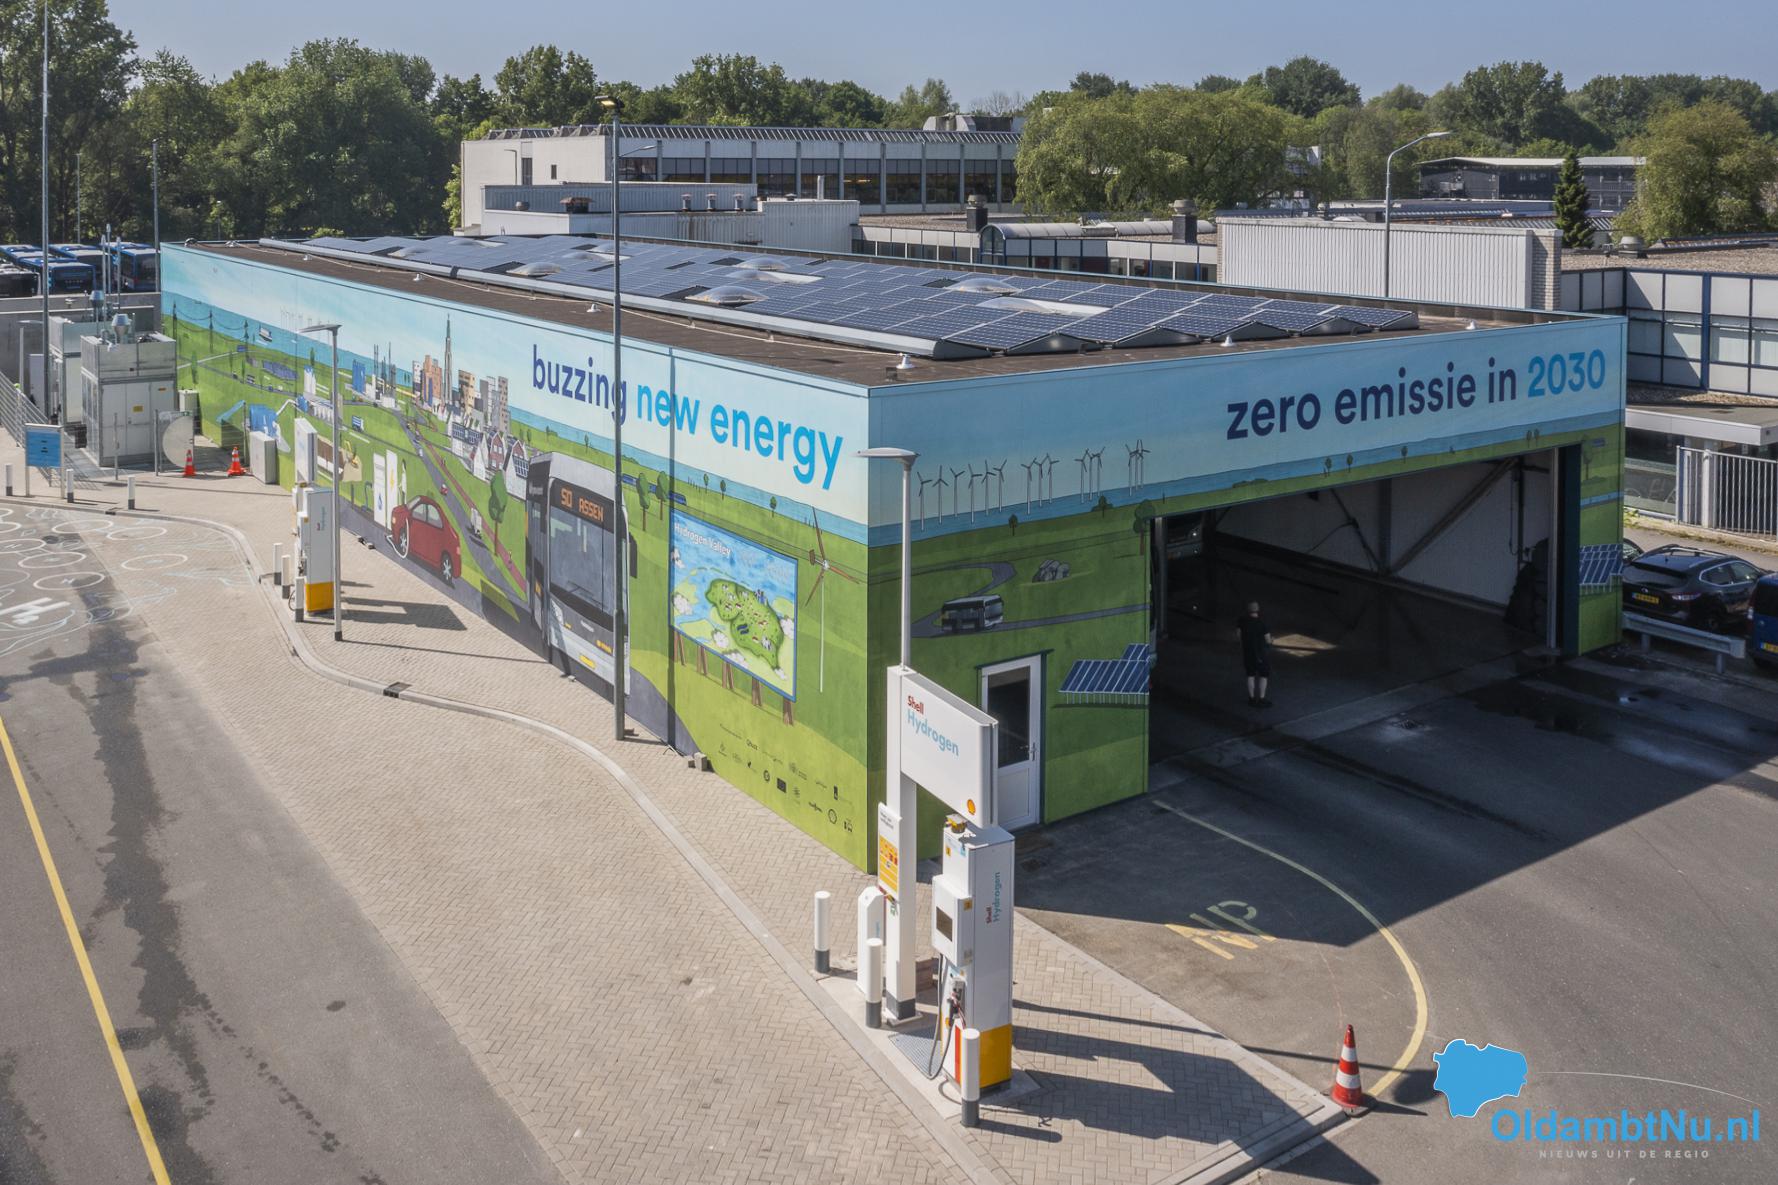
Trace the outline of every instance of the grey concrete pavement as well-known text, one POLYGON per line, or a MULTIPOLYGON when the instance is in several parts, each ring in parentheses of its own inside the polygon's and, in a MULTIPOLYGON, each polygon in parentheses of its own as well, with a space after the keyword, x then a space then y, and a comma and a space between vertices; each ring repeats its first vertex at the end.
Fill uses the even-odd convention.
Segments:
MULTIPOLYGON (((483 1077, 426 995, 332 874, 154 631, 150 607, 246 585, 245 573, 209 531, 0 506, 0 710, 167 1171, 174 1182, 560 1182, 556 1167, 483 1077)), ((148 1165, 10 775, 0 791, 0 943, 7 967, 0 984, 0 1179, 65 1184, 148 1180, 148 1165)))
MULTIPOLYGON (((321 683, 292 663, 260 591, 225 586, 153 603, 152 622, 220 720, 509 1105, 570 1180, 958 1180, 965 1169, 839 1037, 618 790, 583 759, 498 726, 321 683)), ((1253 1150, 1287 1146, 1329 1118, 1324 1098, 1041 929, 1021 927, 1016 1024, 1023 1037, 1018 1058, 1045 1089, 1012 1105, 986 1104, 987 1124, 960 1140, 962 1156, 998 1180, 1169 1179, 1240 1172, 1253 1150)), ((609 709, 402 565, 355 545, 347 547, 348 639, 336 647, 324 621, 306 631, 323 661, 366 677, 500 703, 588 738, 609 738, 609 709)), ((868 878, 745 796, 648 741, 621 746, 619 757, 680 831, 787 948, 806 947, 809 893, 823 887, 846 901, 868 878)), ((288 497, 240 479, 141 483, 144 509, 219 516, 245 529, 263 551, 288 536, 288 497)), ((835 959, 849 967, 851 927, 841 925, 835 959)))

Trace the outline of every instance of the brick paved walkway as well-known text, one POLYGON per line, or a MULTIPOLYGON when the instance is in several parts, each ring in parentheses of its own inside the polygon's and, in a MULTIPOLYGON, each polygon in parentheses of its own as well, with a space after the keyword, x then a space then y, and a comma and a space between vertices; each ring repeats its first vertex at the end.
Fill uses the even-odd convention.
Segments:
MULTIPOLYGON (((937 1116, 911 1112, 611 778, 575 751, 502 725, 323 683, 293 659, 260 589, 204 579, 143 610, 415 976, 489 1076, 571 1180, 825 1181, 961 1180, 972 1170, 1016 1182, 1171 1181, 1238 1168, 1245 1147, 1331 1119, 1324 1099, 1021 916, 1016 939, 1015 1059, 1040 1088, 1007 1106, 984 1105, 984 1127, 942 1146, 931 1130, 937 1116)), ((348 539, 346 642, 336 645, 326 621, 302 627, 316 657, 348 673, 496 706, 550 723, 611 752, 721 880, 789 951, 806 951, 810 896, 819 888, 836 895, 835 963, 851 966, 850 900, 870 879, 745 795, 646 738, 612 749, 610 707, 448 597, 436 582, 348 539)), ((138 479, 140 510, 223 521, 248 537, 264 570, 272 543, 288 541, 289 495, 251 479, 138 479)), ((77 490, 83 509, 122 501, 122 486, 77 490)))

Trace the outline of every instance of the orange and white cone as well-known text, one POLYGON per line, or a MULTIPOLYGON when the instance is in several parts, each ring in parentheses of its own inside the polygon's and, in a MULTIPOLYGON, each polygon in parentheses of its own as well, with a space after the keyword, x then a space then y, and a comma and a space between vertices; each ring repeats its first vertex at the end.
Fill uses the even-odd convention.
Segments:
POLYGON ((182 476, 186 477, 195 477, 196 473, 192 450, 188 448, 187 455, 184 463, 182 476))
POLYGON ((244 476, 247 472, 242 468, 238 445, 232 449, 230 466, 225 476, 244 476))
POLYGON ((1330 1095, 1334 1102, 1350 1113, 1364 1109, 1368 1104, 1363 1091, 1356 1055, 1354 1028, 1347 1024, 1330 1095))

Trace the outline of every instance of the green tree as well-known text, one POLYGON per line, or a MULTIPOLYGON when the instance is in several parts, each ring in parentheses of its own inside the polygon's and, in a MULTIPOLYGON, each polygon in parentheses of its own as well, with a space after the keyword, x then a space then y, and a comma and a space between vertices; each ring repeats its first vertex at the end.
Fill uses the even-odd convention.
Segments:
POLYGON ((1560 72, 1552 74, 1538 61, 1499 63, 1470 70, 1459 83, 1440 92, 1432 104, 1435 119, 1444 119, 1460 130, 1475 133, 1516 149, 1519 145, 1540 136, 1556 134, 1564 108, 1565 90, 1560 72))
POLYGON ((919 87, 909 84, 889 106, 885 118, 885 126, 896 128, 920 128, 927 118, 943 115, 955 110, 956 104, 948 87, 943 81, 935 78, 928 78, 919 87))
POLYGON ((813 105, 815 126, 846 128, 870 128, 882 126, 888 107, 886 100, 853 81, 845 80, 830 82, 809 78, 798 83, 813 105))
POLYGON ((596 123, 605 115, 595 99, 602 89, 591 62, 572 50, 564 53, 553 45, 538 45, 507 59, 495 76, 495 114, 503 126, 533 126, 552 127, 596 123))
POLYGON ((1770 142, 1757 134, 1738 110, 1724 103, 1707 99, 1690 108, 1667 108, 1655 117, 1635 145, 1647 161, 1639 173, 1636 197, 1616 221, 1619 228, 1651 240, 1673 236, 1761 230, 1773 225, 1774 186, 1778 186, 1778 153, 1770 142))
POLYGON ((1128 81, 1115 79, 1109 74, 1101 72, 1080 71, 1072 80, 1069 88, 1071 92, 1084 95, 1089 98, 1105 98, 1114 94, 1133 95, 1137 89, 1128 81))
POLYGON ((685 122, 699 124, 801 126, 811 122, 812 106, 808 94, 791 81, 777 63, 766 65, 749 54, 704 54, 695 58, 690 68, 676 77, 671 88, 685 122))
POLYGON ((295 49, 283 67, 252 63, 216 89, 234 128, 217 153, 215 174, 229 214, 227 234, 301 233, 317 227, 337 227, 357 233, 413 233, 438 226, 436 196, 448 178, 448 159, 425 106, 413 96, 418 85, 414 63, 404 55, 373 51, 349 39, 314 40, 295 49))
POLYGON ((187 60, 163 49, 141 65, 139 85, 132 91, 118 117, 97 130, 85 143, 82 165, 82 228, 73 227, 73 203, 63 207, 67 237, 89 239, 107 222, 120 234, 140 239, 149 237, 153 224, 152 143, 159 142, 161 228, 164 238, 204 235, 214 200, 212 182, 217 146, 228 136, 231 125, 210 84, 199 76, 187 60))
POLYGON ((1369 101, 1369 105, 1384 110, 1395 111, 1422 110, 1427 106, 1428 98, 1425 94, 1410 84, 1402 83, 1376 95, 1369 101))
POLYGON ((1262 87, 1272 105, 1304 118, 1311 118, 1330 107, 1358 105, 1361 93, 1332 64, 1304 55, 1292 59, 1281 66, 1269 67, 1248 81, 1262 87))
MULTIPOLYGON (((134 39, 111 22, 105 0, 49 0, 51 25, 50 86, 51 157, 49 167, 52 212, 73 207, 77 154, 97 131, 118 117, 137 68, 134 39)), ((23 0, 0 1, 0 225, 7 239, 34 242, 39 238, 40 201, 39 136, 41 101, 41 7, 23 0)))
POLYGON ((1572 249, 1580 249, 1592 246, 1593 232, 1587 216, 1590 197, 1583 180, 1578 158, 1571 151, 1565 158, 1557 178, 1554 196, 1554 214, 1557 227, 1561 234, 1563 246, 1572 249))
POLYGON ((498 471, 490 472, 488 484, 488 495, 486 504, 488 521, 494 525, 496 533, 504 519, 511 500, 507 490, 504 474, 498 471))
POLYGON ((1194 89, 1207 93, 1218 93, 1240 89, 1241 84, 1239 80, 1225 75, 1215 74, 1203 76, 1195 85, 1194 89))
POLYGON ((1286 181, 1285 156, 1291 129, 1289 117, 1243 90, 1213 94, 1157 84, 1131 96, 1115 95, 1098 101, 1073 95, 1028 121, 1017 159, 1021 198, 1030 209, 1055 214, 1161 210, 1176 198, 1190 198, 1206 209, 1257 204, 1281 191, 1286 181))
POLYGON ((492 119, 496 112, 496 96, 484 86, 480 74, 474 74, 466 78, 445 75, 428 101, 428 109, 441 138, 451 147, 454 156, 457 143, 471 137, 472 131, 492 119))

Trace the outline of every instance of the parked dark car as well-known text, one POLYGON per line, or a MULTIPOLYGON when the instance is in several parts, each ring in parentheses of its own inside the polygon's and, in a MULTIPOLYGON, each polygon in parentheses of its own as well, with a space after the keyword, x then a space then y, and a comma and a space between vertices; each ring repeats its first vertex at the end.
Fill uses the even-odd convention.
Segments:
POLYGON ((1748 642, 1748 652, 1756 664, 1767 669, 1778 668, 1778 574, 1764 576, 1757 584, 1753 592, 1748 616, 1750 631, 1748 642))
POLYGON ((1740 629, 1745 623, 1755 584, 1764 573, 1752 564, 1732 555, 1679 545, 1669 545, 1646 551, 1624 567, 1622 574, 1623 604, 1626 611, 1665 619, 1716 633, 1740 629))

